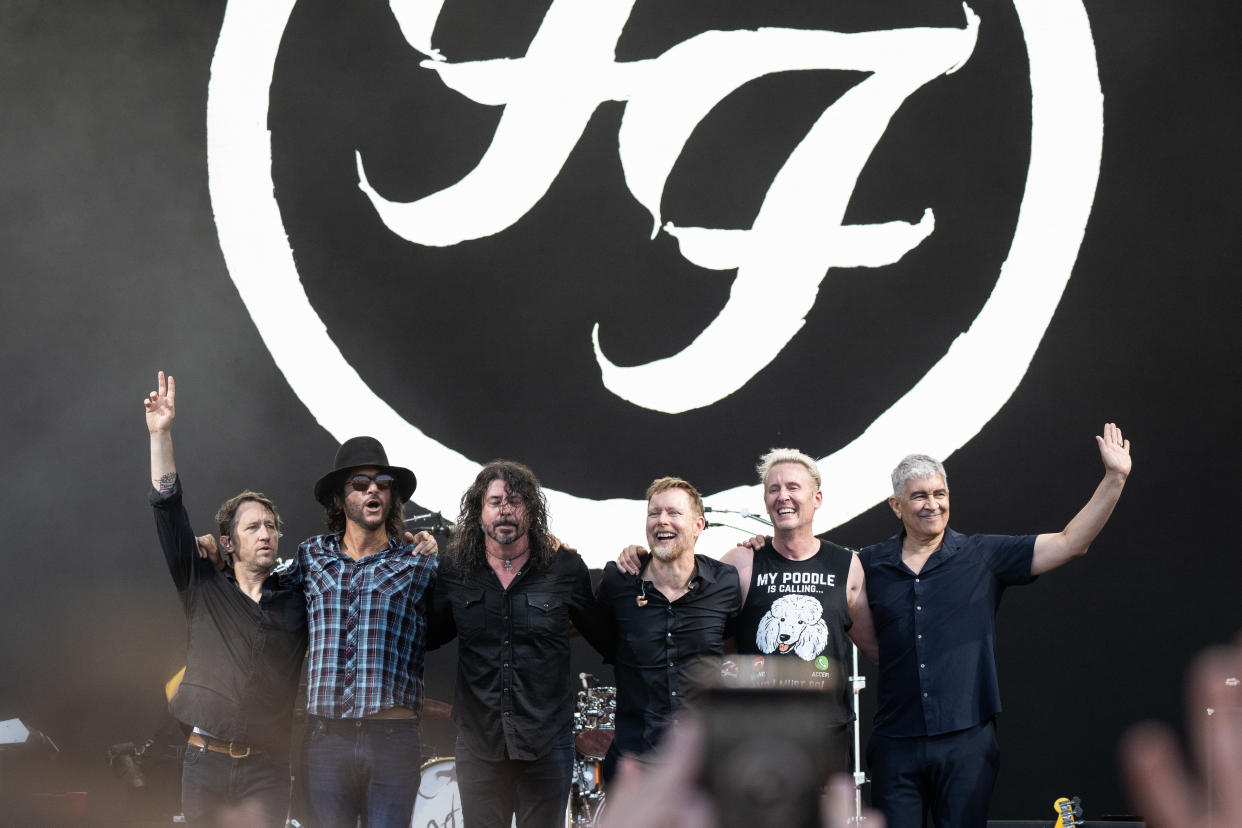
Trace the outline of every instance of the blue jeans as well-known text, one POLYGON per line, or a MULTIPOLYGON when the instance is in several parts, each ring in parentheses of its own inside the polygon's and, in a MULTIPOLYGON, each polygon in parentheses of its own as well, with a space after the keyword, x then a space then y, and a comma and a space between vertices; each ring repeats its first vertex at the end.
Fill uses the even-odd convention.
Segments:
POLYGON ((421 759, 421 743, 418 719, 331 719, 309 716, 305 747, 308 797, 315 826, 319 828, 353 828, 360 815, 363 828, 408 828, 418 787, 421 759))
POLYGON ((188 825, 210 826, 227 824, 281 827, 285 825, 290 803, 290 770, 287 756, 261 753, 238 759, 201 747, 187 746, 183 762, 181 799, 183 814, 188 825))
POLYGON ((556 828, 564 825, 570 789, 574 754, 571 732, 567 729, 546 756, 533 760, 504 759, 497 761, 482 759, 471 753, 459 736, 456 748, 456 766, 464 828, 510 828, 515 815, 518 828, 556 828))

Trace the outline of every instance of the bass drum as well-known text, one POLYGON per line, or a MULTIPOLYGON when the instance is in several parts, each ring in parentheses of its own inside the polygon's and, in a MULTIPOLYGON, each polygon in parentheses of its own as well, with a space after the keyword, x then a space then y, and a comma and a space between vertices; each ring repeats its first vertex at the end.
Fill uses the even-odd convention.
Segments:
MULTIPOLYGON (((460 794, 454 757, 428 759, 420 768, 420 781, 409 828, 463 828, 464 821, 462 816, 460 794)), ((517 827, 515 818, 512 826, 517 827)))
POLYGON ((421 775, 410 824, 411 828, 459 828, 463 825, 455 761, 452 757, 431 759, 421 766, 421 775))

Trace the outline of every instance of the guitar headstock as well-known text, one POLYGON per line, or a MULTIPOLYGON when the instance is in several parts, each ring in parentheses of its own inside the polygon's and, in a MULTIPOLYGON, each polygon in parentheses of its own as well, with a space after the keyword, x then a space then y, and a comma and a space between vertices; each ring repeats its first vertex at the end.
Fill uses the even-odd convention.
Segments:
POLYGON ((1083 818, 1083 811, 1079 797, 1070 798, 1060 797, 1054 803, 1054 809, 1058 815, 1054 828, 1070 828, 1084 824, 1083 818))

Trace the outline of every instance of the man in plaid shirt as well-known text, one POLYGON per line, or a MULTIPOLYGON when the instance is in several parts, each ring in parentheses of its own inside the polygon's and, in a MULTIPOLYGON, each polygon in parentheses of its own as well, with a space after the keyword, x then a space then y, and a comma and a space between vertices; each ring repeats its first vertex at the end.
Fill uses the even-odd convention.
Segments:
POLYGON ((421 757, 419 720, 423 702, 423 673, 428 592, 437 570, 436 545, 431 535, 421 531, 410 545, 404 541, 403 506, 417 484, 410 469, 389 465, 382 445, 373 437, 355 437, 345 442, 337 453, 333 470, 317 481, 314 495, 326 508, 330 534, 310 538, 299 546, 298 557, 309 614, 310 649, 308 674, 306 755, 309 799, 316 823, 322 826, 354 826, 359 816, 367 826, 408 826, 417 790, 421 757))

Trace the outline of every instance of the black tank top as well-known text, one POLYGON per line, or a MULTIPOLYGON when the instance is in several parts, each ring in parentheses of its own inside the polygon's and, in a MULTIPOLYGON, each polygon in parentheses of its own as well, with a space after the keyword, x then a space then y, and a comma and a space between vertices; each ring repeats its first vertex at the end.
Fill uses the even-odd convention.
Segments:
POLYGON ((849 679, 851 663, 850 643, 845 634, 851 625, 847 596, 847 583, 853 551, 821 539, 819 552, 807 560, 791 561, 776 551, 770 538, 762 549, 754 553, 748 593, 737 622, 737 647, 742 657, 738 666, 741 682, 758 686, 776 685, 814 689, 831 689, 831 698, 840 708, 840 722, 852 720, 849 679))

